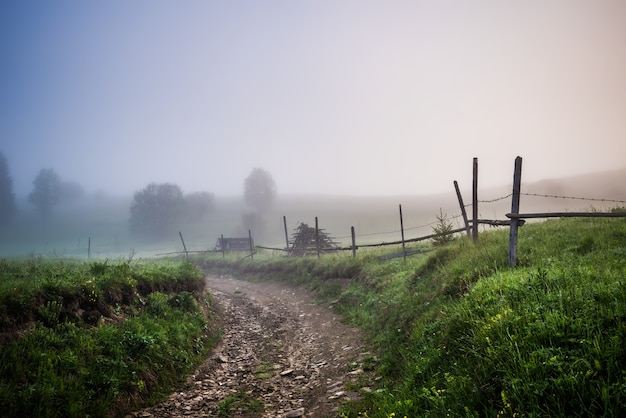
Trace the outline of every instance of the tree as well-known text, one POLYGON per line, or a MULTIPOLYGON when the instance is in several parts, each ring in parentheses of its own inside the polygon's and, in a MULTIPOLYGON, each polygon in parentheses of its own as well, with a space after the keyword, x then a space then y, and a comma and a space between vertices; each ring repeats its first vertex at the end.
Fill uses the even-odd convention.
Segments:
POLYGON ((266 213, 274 202, 277 192, 276 184, 270 173, 262 168, 254 168, 244 182, 244 197, 247 204, 261 213, 266 213))
POLYGON ((194 222, 201 221, 204 216, 214 210, 215 206, 215 196, 208 192, 195 192, 184 195, 186 210, 186 216, 187 220, 194 222))
POLYGON ((183 193, 180 187, 176 185, 168 183, 159 184, 151 183, 142 190, 135 193, 130 209, 130 226, 132 231, 139 233, 160 237, 172 231, 172 227, 181 219, 184 207, 184 202, 183 193))
POLYGON ((12 179, 9 173, 7 161, 4 155, 0 152, 0 225, 8 223, 13 217, 16 211, 15 196, 13 192, 12 183, 12 179))
POLYGON ((454 235, 452 234, 453 228, 453 224, 448 220, 447 215, 443 214, 440 207, 440 214, 436 216, 437 222, 432 228, 433 233, 437 235, 433 239, 433 244, 436 246, 442 246, 448 244, 454 240, 454 235))
POLYGON ((34 187, 32 192, 28 195, 28 200, 45 219, 49 214, 54 206, 59 202, 61 195, 61 180, 58 174, 51 168, 41 169, 33 182, 34 187))

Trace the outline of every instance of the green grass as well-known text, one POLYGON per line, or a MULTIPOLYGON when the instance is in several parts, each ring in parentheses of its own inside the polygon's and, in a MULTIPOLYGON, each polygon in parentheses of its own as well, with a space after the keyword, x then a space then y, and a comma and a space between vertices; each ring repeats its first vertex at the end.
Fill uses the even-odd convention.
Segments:
MULTIPOLYGON (((346 254, 294 260, 257 254, 253 262, 219 255, 192 259, 202 269, 260 280, 274 278, 317 290, 321 303, 328 303, 352 324, 362 328, 373 353, 366 366, 381 378, 361 383, 375 389, 361 400, 343 405, 342 414, 347 417, 540 416, 626 416, 626 349, 624 345, 626 326, 626 220, 593 218, 556 220, 526 225, 520 231, 517 268, 509 269, 507 261, 508 230, 482 233, 477 245, 463 237, 428 254, 385 261, 376 258, 382 251, 361 251, 355 260, 346 254)), ((194 264, 177 262, 85 261, 30 259, 0 261, 0 409, 9 416, 116 416, 161 398, 205 356, 214 341, 204 314, 211 307, 203 292, 203 274, 194 264)), ((220 414, 261 411, 261 403, 242 394, 236 394, 220 403, 220 414)), ((258 369, 258 378, 264 378, 266 369, 258 369)))
POLYGON ((252 398, 246 393, 238 392, 227 397, 220 402, 217 407, 218 415, 228 417, 235 413, 240 414, 244 413, 259 412, 263 411, 264 407, 262 399, 256 398, 252 398))
POLYGON ((356 260, 343 256, 303 259, 226 262, 219 260, 204 261, 205 267, 255 279, 273 277, 317 288, 349 322, 362 328, 376 355, 376 370, 381 379, 371 384, 376 388, 361 401, 346 404, 341 412, 347 417, 412 417, 483 416, 506 417, 580 416, 611 417, 626 416, 626 219, 587 218, 555 220, 525 225, 520 231, 517 268, 509 268, 507 259, 508 229, 482 233, 476 245, 465 237, 425 255, 382 262, 372 253, 359 256, 356 260))
POLYGON ((214 343, 214 336, 207 320, 211 300, 203 294, 204 282, 203 274, 190 263, 170 262, 149 263, 96 261, 91 263, 63 260, 46 260, 34 258, 22 260, 0 260, 0 332, 2 336, 0 356, 0 410, 8 416, 76 417, 81 416, 122 416, 134 408, 154 402, 170 392, 183 376, 202 360, 214 343))

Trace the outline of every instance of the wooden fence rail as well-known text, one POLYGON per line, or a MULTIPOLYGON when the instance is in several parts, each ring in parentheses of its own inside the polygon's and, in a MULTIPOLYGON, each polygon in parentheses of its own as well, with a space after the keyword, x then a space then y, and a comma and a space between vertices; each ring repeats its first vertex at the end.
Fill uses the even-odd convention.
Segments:
POLYGON ((626 212, 555 212, 533 213, 519 213, 521 189, 522 158, 516 156, 513 180, 512 205, 511 212, 505 215, 511 220, 510 225, 510 233, 508 257, 510 267, 515 267, 517 263, 517 249, 518 227, 524 219, 559 218, 587 217, 600 218, 609 218, 626 217, 626 212))
POLYGON ((557 212, 551 212, 549 213, 507 213, 506 216, 512 219, 526 219, 549 218, 558 218, 581 217, 599 217, 603 218, 626 217, 626 212, 557 212))

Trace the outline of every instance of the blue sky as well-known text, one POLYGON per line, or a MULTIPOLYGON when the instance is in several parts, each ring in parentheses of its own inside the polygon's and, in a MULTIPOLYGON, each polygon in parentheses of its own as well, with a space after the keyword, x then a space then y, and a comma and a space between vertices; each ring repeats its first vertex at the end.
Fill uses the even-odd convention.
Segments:
POLYGON ((620 1, 361 1, 58 1, 1 2, 0 8, 0 152, 6 155, 17 195, 27 194, 39 169, 51 167, 65 180, 78 181, 88 191, 128 195, 153 181, 178 183, 185 192, 205 190, 221 195, 241 195, 245 176, 256 166, 272 172, 280 193, 367 195, 427 194, 452 191, 453 180, 470 187, 473 156, 479 158, 481 186, 511 183, 514 157, 524 156, 524 181, 626 167, 626 2, 620 1))

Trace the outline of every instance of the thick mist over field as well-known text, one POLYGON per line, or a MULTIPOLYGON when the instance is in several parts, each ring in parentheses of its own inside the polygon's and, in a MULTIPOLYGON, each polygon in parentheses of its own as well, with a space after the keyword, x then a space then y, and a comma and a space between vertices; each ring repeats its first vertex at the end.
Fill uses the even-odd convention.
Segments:
MULTIPOLYGON (((64 0, 60 1, 1 2, 0 7, 0 187, 0 254, 83 255, 104 256, 158 254, 182 249, 181 233, 190 249, 212 249, 218 236, 244 235, 252 228, 256 243, 279 247, 284 246, 283 215, 291 232, 301 221, 313 226, 315 215, 327 233, 345 243, 353 225, 359 241, 399 240, 398 204, 402 204, 408 236, 427 235, 440 209, 458 223, 459 210, 452 184, 457 179, 469 205, 472 157, 479 158, 480 199, 493 200, 509 194, 514 158, 524 157, 523 183, 549 194, 622 199, 626 149, 626 2, 569 0, 509 2, 490 0, 404 1, 334 0, 206 1, 92 1, 64 0), (271 206, 261 197, 252 207, 243 196, 243 182, 255 167, 271 173, 276 198, 271 206), (157 216, 145 217, 153 194, 173 204, 157 216), (620 172, 590 181, 580 176, 597 172, 620 172), (137 192, 142 192, 138 208, 130 210, 137 192), (180 212, 182 203, 197 210, 180 212)), ((523 195, 521 204, 562 209, 595 207, 602 202, 553 200, 523 195)), ((503 218, 510 203, 505 199, 479 205, 481 218, 503 218)))
MULTIPOLYGON (((20 212, 15 222, 3 228, 0 244, 0 256, 64 256, 85 258, 91 243, 91 257, 104 258, 127 257, 151 257, 160 254, 182 251, 183 247, 178 232, 182 234, 188 250, 197 251, 214 249, 218 237, 245 237, 249 234, 242 221, 242 216, 251 210, 242 197, 216 198, 215 209, 196 222, 181 222, 175 225, 171 234, 154 240, 138 237, 131 233, 129 226, 129 210, 132 200, 132 196, 120 197, 101 195, 85 195, 80 201, 56 207, 48 219, 42 219, 23 201, 19 202, 20 212)), ((321 228, 342 245, 350 245, 350 227, 354 225, 357 244, 388 242, 400 240, 400 229, 398 205, 402 204, 406 239, 430 235, 440 209, 457 227, 463 226, 456 194, 451 183, 449 193, 419 196, 349 197, 314 195, 278 195, 270 211, 263 216, 263 222, 252 233, 256 244, 270 247, 285 248, 283 219, 285 215, 290 238, 296 227, 302 222, 314 227, 316 215, 321 228)), ((572 177, 549 179, 540 182, 522 183, 521 212, 608 210, 612 208, 626 206, 626 169, 572 177), (561 198, 530 196, 525 194, 557 195, 561 198), (597 199, 611 199, 619 202, 603 202, 597 199), (576 197, 585 199, 566 199, 562 197, 576 197)), ((481 188, 479 179, 479 201, 499 200, 487 203, 479 202, 479 218, 506 220, 505 214, 510 211, 511 184, 493 188, 481 188)), ((459 181, 465 205, 471 204, 471 175, 468 182, 459 181)))

